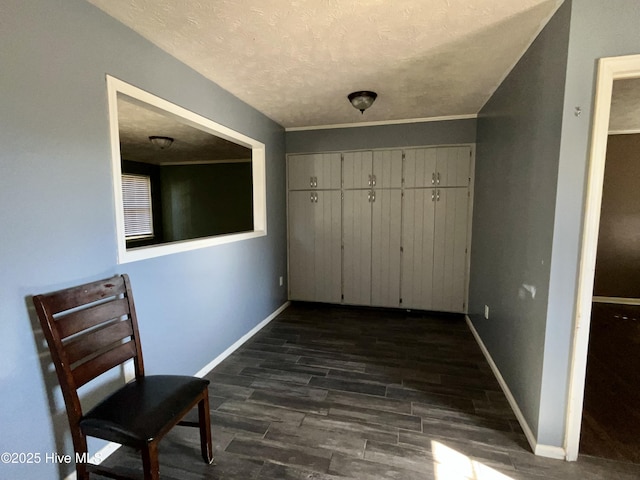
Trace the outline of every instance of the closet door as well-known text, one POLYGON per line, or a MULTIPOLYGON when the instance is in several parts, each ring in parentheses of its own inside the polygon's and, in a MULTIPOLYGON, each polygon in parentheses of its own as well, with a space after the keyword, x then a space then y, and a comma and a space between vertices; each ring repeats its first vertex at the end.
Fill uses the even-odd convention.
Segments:
POLYGON ((371 151, 364 151, 360 152, 347 152, 343 154, 343 188, 348 189, 368 189, 372 188, 372 159, 373 155, 371 151))
POLYGON ((382 150, 373 152, 373 166, 372 187, 377 188, 402 188, 402 150, 382 150))
POLYGON ((341 155, 338 153, 321 153, 319 154, 289 155, 288 159, 288 189, 293 190, 316 189, 341 189, 341 155))
POLYGON ((371 238, 372 202, 373 191, 369 190, 345 190, 343 201, 343 263, 342 270, 343 292, 343 302, 348 304, 371 305, 371 257, 372 247, 371 238))
POLYGON ((404 188, 422 188, 435 187, 436 177, 436 148, 424 148, 422 149, 409 149, 404 151, 405 158, 404 161, 404 188))
POLYGON ((434 230, 435 202, 436 189, 406 189, 402 202, 402 238, 401 287, 402 307, 429 310, 433 310, 433 287, 434 230))
POLYGON ((465 312, 466 276, 466 256, 468 224, 468 209, 469 201, 467 188, 443 188, 436 191, 435 225, 432 309, 437 311, 456 312, 465 312))
POLYGON ((404 170, 405 188, 418 188, 459 186, 464 187, 468 186, 471 172, 471 150, 469 146, 462 146, 458 147, 437 147, 405 150, 404 170))
POLYGON ((315 239, 316 235, 315 228, 315 196, 316 192, 304 191, 290 191, 289 196, 289 278, 290 299, 311 301, 315 301, 315 239))
POLYGON ((440 147, 436 149, 436 187, 453 186, 467 187, 470 181, 471 153, 470 147, 465 146, 459 147, 440 147))
POLYGON ((372 206, 372 224, 371 273, 371 306, 398 307, 400 296, 400 258, 401 236, 401 209, 402 193, 400 189, 379 189, 373 191, 372 206))
POLYGON ((314 251, 315 257, 314 277, 315 283, 315 300, 319 302, 340 303, 341 299, 341 197, 340 191, 322 191, 316 192, 317 198, 315 205, 315 247, 314 251))
POLYGON ((289 195, 289 264, 290 296, 291 300, 300 300, 335 303, 339 303, 341 298, 341 231, 340 218, 341 202, 340 191, 291 191, 289 195))

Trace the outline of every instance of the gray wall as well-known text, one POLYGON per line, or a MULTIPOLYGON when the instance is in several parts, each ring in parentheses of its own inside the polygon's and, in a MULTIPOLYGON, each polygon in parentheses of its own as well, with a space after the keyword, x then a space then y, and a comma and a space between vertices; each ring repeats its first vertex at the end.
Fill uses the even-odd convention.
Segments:
POLYGON ((169 242, 225 234, 250 231, 253 229, 253 210, 252 173, 250 161, 241 163, 221 163, 194 165, 173 165, 160 167, 163 228, 165 240, 169 242))
POLYGON ((570 5, 566 2, 558 11, 481 111, 478 119, 473 227, 472 238, 469 315, 513 394, 530 427, 536 433, 540 403, 548 291, 561 128, 563 95, 569 32, 570 5), (484 319, 484 305, 489 305, 489 320, 484 319), (530 287, 536 288, 534 296, 530 287))
POLYGON ((481 113, 478 128, 470 301, 471 317, 502 373, 540 444, 562 447, 564 443, 565 423, 577 284, 593 101, 598 58, 640 53, 640 3, 632 1, 567 0, 481 113), (536 298, 521 297, 521 285, 525 283, 536 286, 536 298), (520 183, 521 193, 502 196, 510 191, 511 180, 520 183), (490 320, 483 320, 482 310, 487 302, 491 308, 490 320), (521 217, 516 220, 512 205, 518 206, 521 217), (581 107, 581 116, 574 116, 575 107, 581 107), (493 203, 496 213, 490 212, 489 205, 493 203), (534 185, 541 187, 539 193, 534 192, 534 185))
POLYGON ((286 132, 286 153, 305 153, 398 147, 474 143, 476 139, 476 119, 471 119, 425 122, 362 127, 293 131, 286 132))
MULTIPOLYGON (((286 276, 284 129, 82 0, 3 0, 0 4, 0 126, 0 246, 0 452, 71 452, 64 410, 53 375, 42 373, 47 359, 29 296, 126 271, 130 274, 136 299, 147 372, 194 374, 286 301, 286 286, 278 287, 278 276, 286 276), (266 144, 268 236, 260 238, 122 265, 116 264, 116 236, 111 174, 109 126, 105 77, 107 73, 238 131, 266 144)), ((37 465, 0 465, 0 478, 58 478, 71 469, 43 462, 37 465)))
POLYGON ((597 58, 640 53, 640 2, 633 0, 612 0, 605 2, 597 0, 574 0, 572 4, 570 33, 563 114, 563 121, 555 207, 555 217, 544 355, 543 379, 541 390, 539 429, 539 440, 543 443, 554 445, 562 444, 569 372, 574 312, 586 182, 586 177, 597 64, 597 58), (578 117, 574 116, 575 106, 581 107, 583 113, 578 117))

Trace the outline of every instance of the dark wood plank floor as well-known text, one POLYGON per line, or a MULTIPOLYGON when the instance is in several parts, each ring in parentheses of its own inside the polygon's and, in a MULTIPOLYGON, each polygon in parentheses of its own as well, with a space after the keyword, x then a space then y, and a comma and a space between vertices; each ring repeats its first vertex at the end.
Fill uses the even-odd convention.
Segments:
MULTIPOLYGON (((294 304, 209 374, 213 431, 216 453, 216 466, 206 466, 200 458, 197 430, 177 426, 160 444, 161 478, 180 480, 215 479, 310 480, 445 480, 640 479, 640 466, 583 456, 573 463, 534 456, 507 402, 462 317, 457 316, 304 304, 294 304)), ((139 456, 122 448, 106 461, 139 470, 139 456)))
POLYGON ((595 303, 592 312, 588 360, 580 450, 584 453, 619 460, 640 463, 640 306, 630 306, 595 303))

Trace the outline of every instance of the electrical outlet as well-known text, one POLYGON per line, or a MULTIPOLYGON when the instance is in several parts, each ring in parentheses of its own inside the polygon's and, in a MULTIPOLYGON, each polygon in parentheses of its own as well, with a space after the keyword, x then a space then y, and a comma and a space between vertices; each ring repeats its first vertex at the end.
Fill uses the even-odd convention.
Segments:
POLYGON ((281 286, 282 288, 283 284, 283 276, 280 276, 279 279, 279 286, 281 286))
POLYGON ((485 319, 489 319, 489 306, 487 305, 485 305, 484 310, 484 315, 485 319))

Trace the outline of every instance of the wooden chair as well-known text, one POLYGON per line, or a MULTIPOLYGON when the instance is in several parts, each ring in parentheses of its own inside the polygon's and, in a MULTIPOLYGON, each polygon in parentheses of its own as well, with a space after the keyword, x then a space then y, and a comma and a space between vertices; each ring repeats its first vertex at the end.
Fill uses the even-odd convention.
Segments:
MULTIPOLYGON (((194 377, 162 375, 145 376, 136 314, 128 275, 121 275, 112 278, 33 297, 33 301, 48 344, 65 401, 76 457, 88 459, 86 436, 91 436, 139 449, 141 453, 145 480, 159 479, 158 442, 175 424, 199 427, 202 458, 209 464, 213 461, 208 394, 208 380, 194 377), (83 415, 77 390, 87 382, 130 359, 134 360, 135 378, 83 415), (197 405, 199 414, 199 422, 186 422, 180 420, 197 405)), ((94 473, 114 478, 126 478, 105 467, 88 463, 76 462, 77 480, 86 480, 94 473)))

